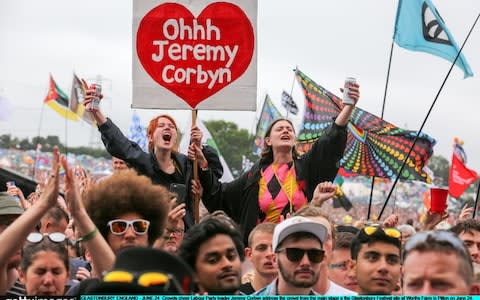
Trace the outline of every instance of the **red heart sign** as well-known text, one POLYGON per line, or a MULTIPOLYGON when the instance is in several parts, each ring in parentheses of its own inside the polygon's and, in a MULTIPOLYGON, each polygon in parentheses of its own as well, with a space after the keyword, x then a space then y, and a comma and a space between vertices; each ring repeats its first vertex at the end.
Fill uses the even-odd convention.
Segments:
POLYGON ((250 64, 254 48, 254 34, 252 25, 242 9, 233 4, 224 2, 216 2, 205 7, 196 19, 187 8, 177 3, 164 3, 149 11, 140 22, 137 33, 136 48, 139 59, 146 72, 159 84, 177 95, 194 108, 201 102, 233 82, 243 74, 250 64))

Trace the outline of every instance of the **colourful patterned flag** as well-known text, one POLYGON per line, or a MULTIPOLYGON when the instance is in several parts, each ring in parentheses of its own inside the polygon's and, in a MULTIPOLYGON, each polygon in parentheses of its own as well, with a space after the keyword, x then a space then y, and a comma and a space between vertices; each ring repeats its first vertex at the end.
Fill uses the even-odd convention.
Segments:
POLYGON ((461 144, 464 143, 455 139, 454 150, 452 157, 452 162, 450 170, 449 179, 449 193, 452 197, 456 198, 460 198, 461 196, 468 187, 477 180, 478 176, 476 171, 473 170, 466 167, 466 155, 464 150, 461 144))
POLYGON ((45 103, 54 110, 60 115, 65 118, 74 121, 79 121, 79 116, 74 112, 69 109, 69 101, 68 97, 58 86, 50 74, 49 90, 44 102, 45 103))
MULTIPOLYGON (((376 116, 356 107, 353 112, 347 127, 348 132, 347 143, 344 155, 340 163, 346 173, 355 173, 359 175, 389 178, 396 176, 415 138, 415 132, 402 129, 376 116)), ((298 138, 298 150, 302 152, 308 151, 312 143, 323 135, 343 106, 341 99, 314 82, 298 69, 297 78, 304 89, 305 99, 305 112, 298 138)), ((401 175, 402 179, 425 181, 429 183, 430 179, 423 169, 433 152, 434 139, 425 134, 421 134, 408 158, 404 169, 401 175)))
POLYGON ((263 146, 263 140, 267 129, 271 122, 278 118, 283 117, 279 111, 275 106, 267 94, 263 105, 262 110, 256 129, 256 135, 254 141, 252 152, 257 155, 260 156, 263 146))
MULTIPOLYGON (((431 0, 399 0, 395 26, 394 41, 401 47, 414 51, 420 51, 429 53, 443 58, 453 63, 460 49, 431 0)), ((462 53, 455 64, 463 70, 465 78, 473 75, 472 70, 462 53)))
POLYGON ((137 111, 134 111, 132 117, 132 121, 130 126, 129 129, 128 139, 138 144, 143 151, 148 152, 147 142, 148 140, 146 134, 146 129, 141 123, 140 118, 136 112, 137 111))
POLYGON ((86 112, 83 104, 85 92, 84 86, 76 74, 74 74, 72 82, 70 102, 69 105, 70 110, 76 113, 81 119, 90 124, 96 124, 91 114, 86 112))

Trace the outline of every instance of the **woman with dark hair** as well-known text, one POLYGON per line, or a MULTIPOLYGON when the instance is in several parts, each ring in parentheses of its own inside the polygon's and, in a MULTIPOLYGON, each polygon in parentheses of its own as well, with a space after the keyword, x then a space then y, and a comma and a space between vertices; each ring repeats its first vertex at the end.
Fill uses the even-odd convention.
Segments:
POLYGON ((69 260, 68 253, 65 242, 65 236, 61 233, 52 233, 48 235, 43 235, 39 233, 33 233, 40 236, 40 241, 27 238, 27 243, 23 250, 19 273, 21 282, 25 285, 26 295, 46 296, 59 296, 65 294, 65 286, 69 278, 69 260), (51 235, 56 235, 63 236, 63 240, 52 240, 51 235))
MULTIPOLYGON (((156 184, 162 185, 168 189, 172 183, 183 184, 186 190, 185 203, 186 210, 184 220, 187 228, 193 225, 193 208, 192 193, 193 163, 187 156, 177 152, 178 136, 178 128, 174 119, 166 114, 157 116, 151 120, 147 129, 148 145, 148 153, 143 151, 138 144, 126 138, 117 126, 98 109, 92 110, 88 108, 93 100, 97 97, 94 89, 87 89, 84 104, 91 113, 97 123, 103 143, 110 154, 123 160, 140 174, 148 177, 156 184)), ((221 178, 223 171, 217 152, 211 147, 201 145, 203 134, 197 126, 191 129, 191 142, 199 147, 206 159, 199 165, 202 169, 211 169, 215 175, 221 178)))
MULTIPOLYGON (((204 190, 202 200, 209 211, 223 210, 238 223, 243 231, 244 240, 246 243, 249 232, 259 223, 268 222, 278 223, 289 214, 293 213, 311 201, 317 186, 322 182, 331 181, 335 178, 346 144, 347 135, 346 126, 360 94, 358 84, 353 84, 349 89, 349 96, 354 100, 355 104, 345 105, 327 132, 313 144, 312 149, 301 156, 295 150, 296 137, 293 124, 287 119, 277 119, 270 125, 265 135, 261 159, 254 164, 251 169, 235 180, 229 183, 220 183, 217 177, 210 170, 200 171, 200 180, 204 190)), ((206 159, 198 147, 194 145, 195 152, 190 155, 195 156, 200 163, 206 159)), ((332 194, 331 190, 325 193, 329 198, 332 194)))

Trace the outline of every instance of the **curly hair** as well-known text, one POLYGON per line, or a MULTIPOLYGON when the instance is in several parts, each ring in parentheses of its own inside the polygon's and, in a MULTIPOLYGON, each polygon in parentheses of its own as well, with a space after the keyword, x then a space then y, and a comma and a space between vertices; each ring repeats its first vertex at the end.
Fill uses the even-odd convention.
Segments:
POLYGON ((168 190, 164 186, 153 185, 151 180, 147 177, 138 175, 134 170, 125 170, 114 174, 90 188, 86 193, 84 200, 86 206, 87 212, 104 238, 107 239, 109 231, 107 224, 109 221, 117 218, 121 215, 128 213, 136 213, 146 220, 150 221, 150 226, 148 230, 148 241, 151 246, 163 232, 169 208, 168 202, 169 196, 168 190))
MULTIPOLYGON (((261 161, 264 163, 269 163, 273 162, 273 151, 272 146, 266 144, 265 138, 270 137, 271 132, 275 124, 276 124, 281 121, 285 121, 287 122, 294 128, 293 124, 289 119, 283 118, 278 118, 271 123, 267 129, 264 138, 264 143, 263 148, 261 154, 261 161)), ((293 146, 292 149, 293 158, 295 159, 299 157, 299 153, 297 151, 295 146, 293 146)))
POLYGON ((149 140, 148 143, 148 148, 150 152, 153 152, 154 144, 155 143, 151 140, 153 139, 153 135, 157 127, 158 121, 161 118, 165 118, 172 122, 175 127, 177 131, 177 136, 178 134, 178 128, 176 123, 174 119, 169 115, 163 114, 154 118, 150 121, 148 126, 147 129, 147 136, 149 140))

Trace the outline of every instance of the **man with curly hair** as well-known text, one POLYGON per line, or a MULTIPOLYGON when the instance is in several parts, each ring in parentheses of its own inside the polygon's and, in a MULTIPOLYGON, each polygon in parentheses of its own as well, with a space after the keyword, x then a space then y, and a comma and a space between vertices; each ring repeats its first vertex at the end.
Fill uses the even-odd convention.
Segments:
POLYGON ((88 213, 98 229, 107 241, 115 254, 124 248, 138 246, 151 246, 156 239, 162 235, 168 211, 168 190, 162 186, 154 185, 148 177, 138 175, 134 170, 126 170, 114 174, 88 190, 85 195, 85 202, 88 213))

